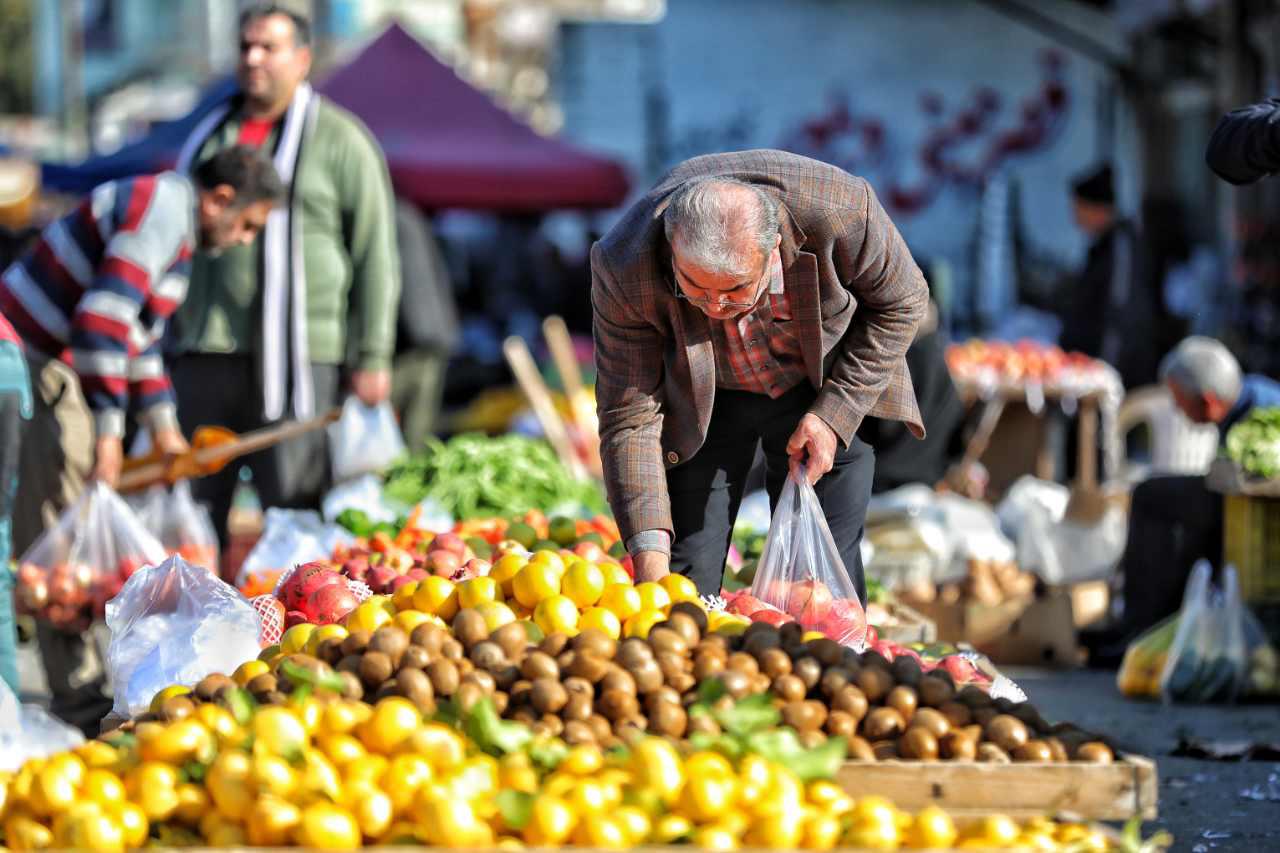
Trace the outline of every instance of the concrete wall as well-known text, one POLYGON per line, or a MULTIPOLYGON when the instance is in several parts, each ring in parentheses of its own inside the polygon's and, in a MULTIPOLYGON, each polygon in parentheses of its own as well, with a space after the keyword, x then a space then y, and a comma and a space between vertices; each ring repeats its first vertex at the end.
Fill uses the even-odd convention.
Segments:
MULTIPOLYGON (((1018 187, 1023 230, 1040 250, 1069 263, 1081 255, 1084 243, 1071 223, 1066 186, 1071 177, 1105 156, 1131 161, 1126 117, 1109 70, 1101 62, 973 0, 672 0, 664 21, 649 27, 591 24, 564 27, 558 78, 569 138, 626 160, 641 190, 676 162, 699 153, 754 147, 784 147, 834 162, 870 179, 919 258, 946 258, 963 290, 973 278, 979 188, 984 178, 1000 170, 1018 187), (950 167, 930 165, 930 139, 980 102, 983 129, 946 147, 941 157, 950 167), (1041 136, 1024 151, 996 157, 1000 138, 1023 127, 1024 112, 1034 108, 1054 117, 1035 130, 1041 136), (1044 99, 1051 90, 1062 94, 1051 107, 1044 99)), ((1035 9, 1117 53, 1123 48, 1106 18, 1074 3, 1037 0, 1035 9)), ((1139 177, 1122 163, 1122 198, 1139 177)))

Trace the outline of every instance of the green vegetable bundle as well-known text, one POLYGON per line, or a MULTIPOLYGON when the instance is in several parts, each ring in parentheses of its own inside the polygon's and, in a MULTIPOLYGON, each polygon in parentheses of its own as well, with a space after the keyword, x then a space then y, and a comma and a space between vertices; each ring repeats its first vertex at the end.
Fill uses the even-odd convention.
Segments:
POLYGON ((491 437, 476 432, 454 436, 447 442, 429 438, 425 448, 393 465, 386 473, 384 492, 389 498, 410 505, 431 497, 458 520, 477 518, 518 516, 535 509, 548 513, 569 506, 582 507, 591 512, 603 511, 605 502, 598 488, 592 484, 575 480, 545 441, 518 435, 491 437))
POLYGON ((1280 476, 1280 407, 1256 408, 1244 419, 1231 428, 1228 434, 1226 444, 1227 455, 1233 460, 1248 474, 1269 479, 1280 476))

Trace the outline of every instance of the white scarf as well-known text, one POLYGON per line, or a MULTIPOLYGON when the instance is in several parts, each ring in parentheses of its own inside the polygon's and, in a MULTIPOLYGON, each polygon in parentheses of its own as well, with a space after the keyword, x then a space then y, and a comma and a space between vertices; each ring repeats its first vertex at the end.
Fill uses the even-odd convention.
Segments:
MULTIPOLYGON (((304 82, 297 89, 285 115, 284 125, 274 156, 275 167, 288 190, 288 205, 271 210, 263 231, 263 303, 261 364, 263 393, 263 413, 266 420, 275 421, 285 417, 286 389, 292 379, 292 410, 297 419, 314 417, 315 405, 307 338, 305 269, 302 255, 301 216, 295 191, 295 179, 301 149, 314 130, 318 100, 311 86, 304 82)), ((207 140, 225 120, 232 106, 229 101, 216 107, 202 119, 185 143, 179 156, 178 171, 189 174, 194 159, 207 140)))

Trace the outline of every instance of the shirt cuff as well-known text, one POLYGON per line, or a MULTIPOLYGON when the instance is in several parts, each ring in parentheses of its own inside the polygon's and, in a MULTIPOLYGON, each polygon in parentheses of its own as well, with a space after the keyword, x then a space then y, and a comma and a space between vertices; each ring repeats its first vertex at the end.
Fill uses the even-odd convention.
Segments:
POLYGON ((176 431, 180 429, 176 413, 176 406, 171 402, 163 402, 150 407, 144 414, 144 418, 153 435, 165 431, 176 431))
POLYGON ((671 544, 671 536, 666 530, 658 529, 651 529, 636 533, 627 540, 627 550, 629 554, 634 555, 644 551, 658 551, 669 556, 671 544))
POLYGON ((125 412, 120 409, 104 409, 94 412, 94 417, 96 436, 101 437, 111 436, 123 438, 125 431, 125 412))

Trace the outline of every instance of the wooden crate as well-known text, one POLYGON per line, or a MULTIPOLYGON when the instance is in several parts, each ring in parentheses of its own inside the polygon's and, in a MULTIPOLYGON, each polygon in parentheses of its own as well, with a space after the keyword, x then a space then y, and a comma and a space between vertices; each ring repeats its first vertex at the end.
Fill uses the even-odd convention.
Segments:
POLYGON ((898 622, 890 626, 876 626, 881 639, 900 644, 921 643, 934 643, 937 639, 937 628, 934 622, 916 610, 900 602, 890 602, 881 606, 898 622))
POLYGON ((838 773, 838 781, 850 796, 882 795, 904 810, 915 811, 934 803, 958 818, 1000 813, 1021 819, 1042 815, 1064 815, 1087 820, 1126 820, 1136 815, 1148 821, 1157 818, 1158 785, 1156 764, 1149 759, 1137 756, 1125 756, 1110 765, 1069 762, 993 764, 970 762, 921 762, 895 761, 846 763, 838 773))

